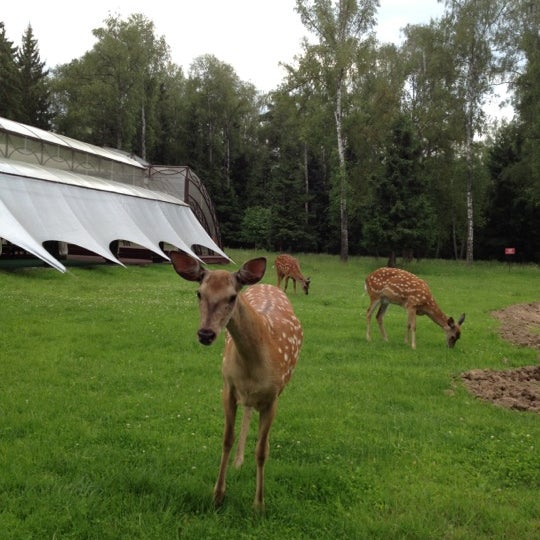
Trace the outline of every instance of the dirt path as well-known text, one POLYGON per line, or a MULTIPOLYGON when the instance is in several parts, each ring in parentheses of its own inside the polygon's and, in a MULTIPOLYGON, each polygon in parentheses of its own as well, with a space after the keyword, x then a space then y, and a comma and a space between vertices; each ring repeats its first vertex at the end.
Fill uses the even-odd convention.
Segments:
MULTIPOLYGON (((467 388, 479 398, 490 401, 497 405, 519 410, 540 413, 540 365, 498 371, 475 369, 461 374, 462 379, 467 388)), ((501 337, 518 345, 540 350, 540 301, 535 303, 514 305, 491 313, 501 322, 500 331, 501 337)))

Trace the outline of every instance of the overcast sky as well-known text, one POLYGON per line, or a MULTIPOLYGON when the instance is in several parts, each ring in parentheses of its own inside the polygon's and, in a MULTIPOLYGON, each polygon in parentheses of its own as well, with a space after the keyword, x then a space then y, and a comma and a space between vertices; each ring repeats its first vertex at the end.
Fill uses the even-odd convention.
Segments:
MULTIPOLYGON (((291 62, 295 54, 299 54, 301 40, 306 32, 295 9, 295 0, 89 0, 82 2, 70 2, 50 0, 23 0, 23 2, 3 0, 0 12, 0 20, 4 22, 6 33, 17 47, 26 28, 30 23, 38 43, 41 59, 50 67, 66 63, 90 50, 95 42, 92 30, 103 26, 103 21, 110 13, 125 18, 134 13, 141 13, 154 23, 156 35, 164 37, 171 49, 173 63, 183 67, 186 73, 195 57, 211 53, 221 61, 231 65, 242 80, 252 82, 261 92, 277 88, 284 75, 278 62, 291 62)), ((400 29, 409 23, 426 23, 443 13, 443 5, 435 0, 382 0, 378 15, 378 32, 380 40, 397 42, 400 38, 400 29)))
MULTIPOLYGON (((37 40, 41 59, 50 67, 70 62, 73 58, 79 58, 93 47, 95 40, 91 30, 103 26, 104 19, 110 14, 125 18, 134 13, 141 13, 155 24, 155 34, 164 37, 171 50, 172 61, 183 68, 186 75, 193 60, 202 54, 212 54, 221 61, 231 65, 241 80, 253 83, 257 89, 264 92, 277 88, 285 74, 279 62, 289 63, 301 52, 300 43, 306 32, 295 9, 295 0, 87 0, 82 2, 59 0, 23 0, 21 4, 16 1, 3 0, 0 15, 8 37, 18 47, 29 23, 37 40)), ((377 33, 380 41, 400 43, 402 36, 401 29, 408 24, 428 23, 431 18, 439 18, 443 11, 443 4, 434 0, 381 0, 378 15, 377 33)))

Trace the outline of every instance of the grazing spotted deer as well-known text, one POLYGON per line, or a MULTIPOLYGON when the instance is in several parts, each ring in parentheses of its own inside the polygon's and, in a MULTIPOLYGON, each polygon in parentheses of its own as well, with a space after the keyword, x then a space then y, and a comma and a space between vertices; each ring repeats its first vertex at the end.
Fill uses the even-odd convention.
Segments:
POLYGON ((405 336, 405 344, 411 335, 411 348, 416 349, 416 315, 427 315, 444 330, 448 347, 453 348, 461 333, 461 328, 466 314, 462 314, 457 324, 452 317, 448 317, 441 311, 432 295, 426 282, 413 274, 397 268, 383 267, 371 273, 365 280, 365 289, 370 298, 370 304, 367 311, 367 325, 366 338, 370 342, 370 323, 373 312, 378 305, 379 307, 376 317, 383 339, 388 340, 383 323, 384 315, 390 303, 400 305, 406 309, 408 314, 407 330, 405 336))
POLYGON ((244 405, 244 414, 234 463, 237 468, 243 464, 245 445, 253 408, 259 412, 258 438, 255 452, 257 468, 254 506, 261 511, 264 507, 264 466, 269 453, 269 432, 276 413, 278 398, 291 377, 298 358, 303 339, 303 330, 286 295, 279 289, 271 285, 263 284, 253 285, 262 279, 266 268, 266 258, 258 258, 248 261, 236 272, 204 269, 196 260, 182 253, 172 252, 171 257, 175 271, 185 280, 200 282, 197 294, 199 300, 200 320, 198 339, 204 345, 212 344, 222 330, 227 328, 222 366, 223 384, 222 396, 225 419, 222 454, 218 477, 214 489, 214 500, 217 505, 221 504, 225 496, 227 466, 234 439, 234 426, 238 404, 244 405), (240 293, 242 287, 247 285, 253 286, 240 293))
POLYGON ((276 257, 275 262, 275 266, 277 274, 277 287, 279 288, 283 279, 285 278, 284 291, 286 291, 289 279, 293 280, 294 291, 296 294, 296 283, 297 281, 301 282, 304 291, 306 295, 308 294, 310 282, 310 277, 305 278, 301 273, 299 263, 297 259, 289 255, 281 254, 276 257))

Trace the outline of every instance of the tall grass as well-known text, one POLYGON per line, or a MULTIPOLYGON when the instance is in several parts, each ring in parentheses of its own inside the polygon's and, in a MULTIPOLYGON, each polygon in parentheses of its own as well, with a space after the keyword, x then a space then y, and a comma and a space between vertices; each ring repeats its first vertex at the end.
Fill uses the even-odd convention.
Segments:
MULTIPOLYGON (((382 342, 375 324, 372 343, 365 342, 365 311, 369 302, 363 291, 363 278, 383 261, 352 257, 347 264, 329 255, 299 255, 303 272, 312 278, 309 296, 288 292, 305 330, 305 342, 295 374, 280 399, 278 414, 271 431, 271 451, 266 470, 266 514, 260 518, 251 509, 255 486, 254 423, 242 470, 230 469, 224 507, 215 510, 210 499, 221 452, 222 425, 220 360, 223 337, 211 348, 197 344, 198 313, 194 285, 178 278, 168 264, 124 268, 105 265, 72 269, 64 275, 47 268, 0 270, 0 537, 12 539, 140 539, 213 538, 267 539, 370 538, 526 539, 540 536, 540 425, 538 415, 507 410, 476 399, 464 389, 458 374, 471 368, 507 368, 538 363, 537 352, 505 342, 497 335, 498 322, 489 314, 493 309, 540 299, 538 267, 476 262, 472 267, 445 261, 411 262, 406 268, 427 280, 442 310, 455 317, 466 312, 462 337, 453 350, 446 349, 443 331, 424 316, 417 320, 417 351, 403 344, 407 314, 393 305, 385 320, 390 342, 382 342)), ((228 251, 237 264, 261 252, 228 251)), ((274 283, 273 254, 261 253, 270 257, 265 282, 274 283)))

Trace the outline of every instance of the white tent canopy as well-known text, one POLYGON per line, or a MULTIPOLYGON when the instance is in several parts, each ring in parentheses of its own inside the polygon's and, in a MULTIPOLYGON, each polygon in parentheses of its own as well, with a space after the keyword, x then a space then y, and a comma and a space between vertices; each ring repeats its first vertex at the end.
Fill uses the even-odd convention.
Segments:
POLYGON ((188 205, 178 199, 167 194, 91 176, 79 175, 64 171, 16 161, 9 159, 0 158, 0 236, 33 254, 60 271, 65 272, 65 266, 42 247, 43 242, 52 240, 75 244, 118 264, 123 264, 110 252, 109 245, 116 240, 126 240, 142 246, 167 259, 166 255, 159 246, 160 242, 170 244, 195 257, 192 246, 201 245, 228 259, 199 223, 188 205))

